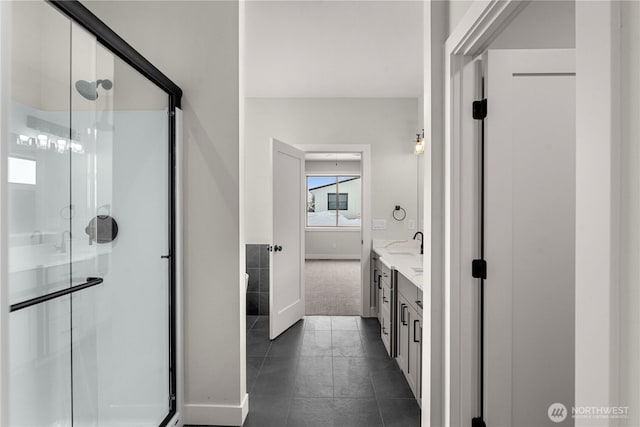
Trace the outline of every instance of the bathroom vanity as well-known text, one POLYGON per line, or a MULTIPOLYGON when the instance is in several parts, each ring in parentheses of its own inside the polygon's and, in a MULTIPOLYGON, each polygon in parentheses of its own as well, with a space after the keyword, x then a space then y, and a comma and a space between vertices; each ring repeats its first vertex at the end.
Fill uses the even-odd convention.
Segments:
POLYGON ((413 241, 374 241, 371 262, 371 293, 373 304, 373 312, 377 314, 381 327, 381 338, 390 356, 395 358, 415 396, 419 403, 421 395, 422 323, 423 299, 423 257, 420 253, 419 246, 413 241))

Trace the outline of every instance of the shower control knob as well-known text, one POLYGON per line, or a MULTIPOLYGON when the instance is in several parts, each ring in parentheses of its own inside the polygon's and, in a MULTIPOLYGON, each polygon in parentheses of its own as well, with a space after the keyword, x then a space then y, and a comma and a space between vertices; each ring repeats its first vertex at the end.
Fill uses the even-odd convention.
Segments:
POLYGON ((277 244, 274 248, 274 249, 276 252, 281 251, 282 251, 282 246, 278 245, 277 244))

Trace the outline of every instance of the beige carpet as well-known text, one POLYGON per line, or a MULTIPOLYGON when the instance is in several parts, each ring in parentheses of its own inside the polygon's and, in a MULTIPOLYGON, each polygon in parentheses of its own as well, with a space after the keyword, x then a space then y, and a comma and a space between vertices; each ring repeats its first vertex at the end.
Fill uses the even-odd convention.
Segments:
POLYGON ((360 260, 306 260, 305 265, 306 295, 306 315, 359 315, 361 303, 360 274, 360 260))

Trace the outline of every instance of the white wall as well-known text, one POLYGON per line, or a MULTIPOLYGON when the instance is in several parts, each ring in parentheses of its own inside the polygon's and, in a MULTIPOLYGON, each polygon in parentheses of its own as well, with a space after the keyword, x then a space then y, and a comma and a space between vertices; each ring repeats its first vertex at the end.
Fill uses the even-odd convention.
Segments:
POLYGON ((308 173, 316 173, 320 174, 327 173, 342 173, 346 174, 355 173, 359 173, 361 169, 360 161, 329 161, 307 160, 305 162, 305 171, 308 173))
POLYGON ((246 394, 244 377, 245 355, 241 349, 244 344, 244 293, 240 292, 240 274, 245 268, 240 249, 239 192, 240 188, 239 157, 239 4, 233 1, 201 2, 182 1, 178 2, 92 2, 85 2, 89 8, 183 89, 184 131, 185 303, 185 423, 190 424, 215 424, 238 425, 242 422, 242 407, 246 394))
POLYGON ((402 222, 394 221, 391 215, 395 205, 400 204, 407 212, 407 219, 417 219, 417 159, 413 152, 412 141, 419 130, 417 98, 352 99, 340 98, 298 98, 294 99, 248 98, 246 102, 246 241, 250 243, 267 243, 271 241, 271 211, 272 207, 268 160, 270 156, 269 138, 273 137, 290 144, 370 144, 372 153, 372 218, 387 220, 387 230, 373 230, 372 238, 408 239, 412 237, 414 230, 407 230, 407 221, 402 222))
POLYGON ((622 129, 621 140, 621 209, 620 232, 621 239, 620 256, 621 271, 620 278, 620 347, 619 372, 620 384, 619 395, 620 405, 630 407, 628 419, 620 420, 623 426, 640 426, 640 313, 638 309, 640 305, 640 237, 640 156, 640 91, 640 2, 622 2, 622 67, 621 93, 625 95, 622 99, 621 112, 622 129))
POLYGON ((575 1, 561 1, 531 1, 509 24, 491 44, 489 48, 494 49, 504 49, 515 48, 519 49, 568 48, 575 47, 575 1))
POLYGON ((445 424, 443 408, 446 403, 444 385, 445 356, 444 351, 444 263, 445 259, 444 236, 444 134, 444 43, 448 34, 453 30, 470 5, 468 1, 433 1, 424 10, 425 79, 424 84, 423 116, 426 139, 425 153, 423 161, 424 173, 424 199, 423 203, 425 239, 431 242, 429 246, 425 245, 425 271, 429 271, 430 292, 424 292, 425 304, 431 307, 431 318, 424 316, 425 326, 423 330, 423 398, 422 425, 440 426, 445 424))
POLYGON ((305 253, 306 259, 360 259, 361 255, 361 235, 360 230, 343 230, 339 231, 307 230, 305 234, 305 253))
MULTIPOLYGON (((566 48, 575 46, 575 2, 566 0, 546 1, 535 0, 530 2, 523 11, 516 16, 513 22, 492 43, 491 47, 503 49, 510 48, 566 48)), ((444 0, 447 17, 446 35, 450 35, 474 2, 467 0, 444 0)))
MULTIPOLYGON (((618 93, 620 77, 620 39, 619 34, 620 2, 599 1, 589 2, 578 1, 576 5, 576 87, 577 91, 576 110, 577 127, 576 164, 576 333, 576 373, 575 402, 577 406, 605 406, 616 405, 618 401, 618 341, 620 336, 618 318, 620 313, 618 308, 620 244, 619 236, 620 154, 620 109, 618 93)), ((575 426, 613 426, 618 424, 618 420, 578 419, 575 426)))
POLYGON ((447 22, 448 26, 446 29, 446 35, 451 34, 464 15, 469 9, 473 2, 472 0, 444 0, 447 4, 446 8, 447 18, 447 22))

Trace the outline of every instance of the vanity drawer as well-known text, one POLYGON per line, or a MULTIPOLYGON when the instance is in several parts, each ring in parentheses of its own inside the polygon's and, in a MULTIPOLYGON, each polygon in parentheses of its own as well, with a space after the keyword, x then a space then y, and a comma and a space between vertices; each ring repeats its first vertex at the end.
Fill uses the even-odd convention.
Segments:
POLYGON ((416 295, 416 291, 418 288, 403 275, 400 273, 398 273, 397 278, 398 285, 398 289, 399 293, 405 297, 409 302, 413 303, 415 299, 416 295))
POLYGON ((401 274, 397 275, 398 290, 399 294, 403 296, 406 300, 410 306, 411 306, 421 314, 422 310, 422 291, 414 284, 401 274))

